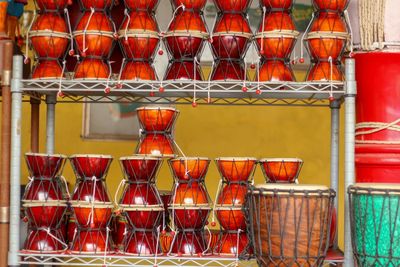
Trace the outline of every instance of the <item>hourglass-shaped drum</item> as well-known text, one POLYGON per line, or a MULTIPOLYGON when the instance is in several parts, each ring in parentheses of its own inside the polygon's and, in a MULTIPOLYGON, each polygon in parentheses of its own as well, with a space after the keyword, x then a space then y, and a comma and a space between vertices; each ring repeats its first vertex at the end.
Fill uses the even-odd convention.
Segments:
POLYGON ((175 154, 174 140, 173 142, 172 133, 176 119, 179 113, 179 111, 173 108, 163 107, 142 107, 137 109, 138 118, 142 132, 141 138, 136 150, 138 154, 141 154, 157 156, 171 157, 175 154))
POLYGON ((68 189, 62 186, 62 182, 60 177, 65 161, 65 156, 61 155, 51 155, 45 154, 27 153, 25 156, 30 176, 30 181, 25 190, 22 202, 28 221, 29 232, 23 250, 35 253, 54 253, 67 249, 61 229, 61 223, 67 207, 66 190, 68 189))
POLYGON ((267 183, 296 183, 303 163, 302 159, 290 158, 267 158, 260 160, 260 165, 267 183))

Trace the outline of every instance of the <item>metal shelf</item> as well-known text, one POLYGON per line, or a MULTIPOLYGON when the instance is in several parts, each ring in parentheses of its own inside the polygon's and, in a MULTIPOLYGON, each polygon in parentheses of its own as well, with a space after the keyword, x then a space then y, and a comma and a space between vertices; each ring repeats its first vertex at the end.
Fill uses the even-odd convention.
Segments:
POLYGON ((143 103, 190 104, 194 101, 199 104, 234 105, 286 105, 309 106, 329 106, 329 97, 331 96, 336 100, 342 99, 345 93, 343 82, 261 82, 246 82, 247 92, 243 92, 244 81, 232 82, 214 82, 172 81, 120 81, 122 89, 115 89, 116 82, 112 81, 107 85, 107 81, 99 81, 53 80, 21 80, 21 88, 24 94, 44 101, 46 95, 54 95, 61 90, 65 97, 58 98, 57 102, 81 103, 85 102, 100 103, 124 103, 128 102, 143 103), (106 85, 112 89, 109 93, 105 93, 106 85), (162 85, 164 92, 158 92, 162 85))

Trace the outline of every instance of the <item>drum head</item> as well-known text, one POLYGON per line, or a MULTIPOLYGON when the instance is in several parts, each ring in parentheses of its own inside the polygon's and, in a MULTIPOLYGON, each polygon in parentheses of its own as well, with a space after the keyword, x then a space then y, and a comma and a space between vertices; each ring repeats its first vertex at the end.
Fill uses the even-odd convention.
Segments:
POLYGON ((284 195, 286 194, 315 195, 326 194, 330 195, 331 191, 327 186, 321 185, 291 184, 259 184, 254 186, 253 194, 258 194, 262 193, 264 195, 269 195, 280 194, 284 195))
POLYGON ((400 195, 400 184, 384 183, 356 183, 356 184, 349 186, 349 193, 354 194, 360 194, 379 195, 400 195))

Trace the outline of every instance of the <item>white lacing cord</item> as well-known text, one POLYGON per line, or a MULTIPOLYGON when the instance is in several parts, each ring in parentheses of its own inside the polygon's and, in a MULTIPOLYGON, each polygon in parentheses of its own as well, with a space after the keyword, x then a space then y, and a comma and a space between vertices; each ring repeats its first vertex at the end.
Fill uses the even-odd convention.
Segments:
POLYGON ((59 96, 63 96, 62 89, 62 82, 66 66, 66 60, 63 60, 62 64, 63 66, 62 65, 62 70, 59 81, 58 95, 59 96))
MULTIPOLYGON (((357 123, 355 127, 356 132, 355 135, 356 136, 373 134, 384 130, 389 130, 393 131, 400 132, 400 125, 396 125, 400 123, 400 118, 390 123, 380 122, 367 122, 357 123), (371 130, 361 130, 359 129, 369 128, 371 130)), ((363 144, 400 144, 400 141, 392 141, 372 140, 356 140, 356 143, 363 144)))
MULTIPOLYGON (((167 254, 167 256, 171 256, 172 250, 178 234, 179 233, 174 231, 175 234, 174 235, 171 243, 170 248, 167 254)), ((177 231, 179 231, 178 229, 177 231)))
POLYGON ((94 211, 94 207, 95 191, 97 182, 97 178, 94 176, 92 176, 92 181, 94 181, 93 187, 92 198, 90 202, 91 208, 91 210, 89 214, 88 220, 86 224, 87 225, 89 225, 93 223, 94 211))
POLYGON ((117 80, 117 84, 121 85, 122 87, 121 80, 122 72, 125 66, 126 59, 125 56, 122 60, 122 61, 120 69, 117 80))
POLYGON ((307 27, 303 34, 301 39, 300 50, 300 57, 303 58, 304 58, 304 40, 307 35, 308 35, 310 28, 314 21, 315 14, 313 11, 312 16, 310 22, 307 27))
POLYGON ((63 241, 51 233, 51 229, 49 228, 44 228, 44 231, 54 239, 60 243, 65 248, 62 250, 66 251, 68 249, 68 245, 63 241))
POLYGON ((257 88, 260 92, 260 66, 261 58, 258 59, 260 59, 257 63, 257 88))
POLYGON ((215 61, 212 61, 211 71, 209 75, 208 82, 207 98, 207 100, 210 104, 211 100, 211 97, 210 92, 211 94, 210 90, 211 92, 211 80, 212 76, 215 66, 215 61))
POLYGON ((60 176, 60 178, 64 183, 66 191, 66 193, 68 197, 68 199, 70 199, 70 195, 67 182, 64 176, 60 176))
POLYGON ((247 64, 245 59, 244 62, 244 71, 243 84, 243 88, 246 88, 246 75, 247 77, 246 73, 247 69, 247 64))
POLYGON ((119 201, 117 201, 117 197, 119 193, 119 191, 121 187, 121 186, 125 185, 126 181, 125 179, 122 179, 119 184, 117 188, 116 192, 114 196, 114 201, 116 205, 117 203, 118 205, 119 201))
POLYGON ((158 251, 159 249, 160 237, 160 226, 158 226, 157 229, 157 234, 156 249, 154 257, 154 267, 155 267, 159 266, 157 264, 158 251))
POLYGON ((239 266, 239 248, 240 234, 243 230, 242 229, 238 229, 237 236, 237 243, 236 258, 236 266, 239 266))
POLYGON ((332 99, 333 97, 333 61, 332 56, 329 56, 328 61, 330 65, 330 85, 329 98, 332 99))
MULTIPOLYGON (((214 18, 213 28, 215 29, 217 22, 218 16, 218 12, 217 12, 214 18)), ((213 41, 213 31, 210 31, 209 36, 209 42, 212 43, 213 41)), ((214 61, 213 62, 214 64, 214 61)))
POLYGON ((261 41, 260 50, 260 54, 262 54, 261 51, 262 51, 266 52, 263 50, 264 38, 265 23, 266 13, 266 8, 264 5, 262 8, 263 11, 262 24, 261 41))
POLYGON ((171 227, 170 227, 173 232, 176 232, 175 223, 175 205, 174 207, 175 202, 176 194, 179 183, 176 180, 173 193, 172 197, 172 201, 173 205, 171 211, 172 209, 171 222, 171 227))
POLYGON ((212 224, 215 224, 215 215, 216 207, 218 199, 219 194, 222 186, 222 179, 220 179, 219 182, 217 189, 217 190, 213 206, 212 217, 212 224))
POLYGON ((66 17, 69 30, 70 34, 70 42, 71 46, 70 51, 74 51, 74 43, 73 32, 71 26, 69 14, 67 7, 66 9, 65 7, 64 12, 64 13, 66 17))
POLYGON ((105 93, 109 93, 111 89, 109 86, 109 84, 111 80, 112 73, 112 69, 111 64, 115 62, 113 61, 111 61, 107 60, 107 64, 109 69, 109 73, 106 81, 106 87, 104 91, 105 93))
POLYGON ((24 63, 27 64, 28 64, 29 58, 28 53, 29 55, 29 32, 30 32, 34 22, 36 19, 36 10, 34 10, 33 13, 33 17, 30 24, 28 29, 26 33, 26 51, 24 57, 24 63))
POLYGON ((131 18, 130 19, 130 15, 127 8, 126 10, 125 8, 124 12, 128 19, 128 21, 124 30, 124 38, 126 42, 128 39, 127 33, 131 18))
POLYGON ((106 244, 104 252, 103 262, 104 266, 107 266, 106 262, 106 258, 108 249, 108 244, 109 234, 111 230, 107 225, 106 230, 106 244))
POLYGON ((206 250, 205 249, 202 253, 202 255, 206 255, 206 251, 207 252, 210 250, 211 246, 212 238, 212 234, 210 230, 207 226, 203 227, 208 231, 209 235, 209 239, 206 250))
POLYGON ((176 139, 172 139, 173 142, 176 147, 181 155, 185 158, 186 158, 185 154, 184 153, 175 140, 176 139))
POLYGON ((178 6, 174 11, 171 18, 170 22, 168 23, 167 30, 168 31, 171 24, 175 18, 175 16, 177 12, 181 7, 183 11, 185 10, 185 6, 182 4, 178 6))
POLYGON ((83 33, 83 43, 82 52, 87 52, 85 51, 89 48, 84 46, 86 46, 86 36, 87 28, 88 28, 92 17, 95 11, 95 10, 92 6, 91 8, 91 12, 89 16, 88 20, 85 26, 83 33))
POLYGON ((193 103, 192 103, 195 107, 196 103, 196 77, 197 79, 196 74, 196 66, 197 60, 195 56, 194 61, 194 68, 193 73, 194 71, 193 75, 194 73, 193 86, 194 90, 193 95, 193 103))
POLYGON ((111 18, 110 20, 113 27, 114 32, 113 33, 113 37, 116 39, 118 39, 118 35, 115 23, 114 22, 111 18))

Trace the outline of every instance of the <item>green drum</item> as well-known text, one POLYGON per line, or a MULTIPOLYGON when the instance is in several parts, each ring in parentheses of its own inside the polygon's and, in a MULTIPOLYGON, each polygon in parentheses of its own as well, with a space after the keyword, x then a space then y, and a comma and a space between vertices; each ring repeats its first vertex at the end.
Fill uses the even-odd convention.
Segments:
POLYGON ((376 184, 360 183, 349 187, 348 191, 349 195, 353 251, 358 267, 377 267, 381 266, 394 267, 400 266, 400 184, 376 184))

